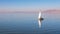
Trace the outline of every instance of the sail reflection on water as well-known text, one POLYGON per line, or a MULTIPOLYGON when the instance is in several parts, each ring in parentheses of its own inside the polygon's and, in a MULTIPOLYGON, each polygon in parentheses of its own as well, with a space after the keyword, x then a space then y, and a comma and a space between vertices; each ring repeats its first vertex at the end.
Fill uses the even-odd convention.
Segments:
POLYGON ((38 20, 39 28, 41 28, 41 22, 42 21, 38 20))

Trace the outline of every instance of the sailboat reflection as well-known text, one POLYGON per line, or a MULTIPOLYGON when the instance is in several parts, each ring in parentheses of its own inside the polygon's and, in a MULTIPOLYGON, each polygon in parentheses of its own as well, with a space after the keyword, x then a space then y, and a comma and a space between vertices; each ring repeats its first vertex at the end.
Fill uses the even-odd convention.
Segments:
POLYGON ((39 28, 41 27, 41 22, 42 21, 38 20, 39 28))
POLYGON ((38 20, 39 28, 41 27, 42 21, 43 20, 38 20))
POLYGON ((41 23, 43 19, 40 11, 39 13, 38 19, 39 29, 41 27, 41 23))

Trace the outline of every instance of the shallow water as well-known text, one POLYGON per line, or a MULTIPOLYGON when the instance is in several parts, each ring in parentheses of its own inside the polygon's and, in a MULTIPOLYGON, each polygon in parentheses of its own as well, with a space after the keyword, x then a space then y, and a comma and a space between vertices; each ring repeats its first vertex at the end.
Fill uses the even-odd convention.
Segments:
POLYGON ((43 14, 42 13, 42 17, 45 19, 42 21, 42 25, 39 29, 38 21, 38 17, 37 19, 38 15, 39 14, 35 14, 25 13, 8 13, 10 14, 6 13, 4 14, 0 14, 0 34, 56 34, 60 33, 60 15, 58 14, 45 14, 47 13, 43 14))

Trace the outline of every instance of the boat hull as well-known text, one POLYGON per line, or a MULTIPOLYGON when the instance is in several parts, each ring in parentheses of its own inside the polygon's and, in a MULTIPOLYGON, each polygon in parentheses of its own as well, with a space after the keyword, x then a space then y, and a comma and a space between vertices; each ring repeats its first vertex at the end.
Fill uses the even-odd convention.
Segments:
POLYGON ((39 18, 40 21, 45 20, 43 18, 39 18))

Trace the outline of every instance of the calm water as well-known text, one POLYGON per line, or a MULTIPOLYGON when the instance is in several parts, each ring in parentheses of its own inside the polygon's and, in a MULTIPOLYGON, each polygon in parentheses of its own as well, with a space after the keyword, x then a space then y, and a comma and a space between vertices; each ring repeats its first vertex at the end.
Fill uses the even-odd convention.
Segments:
POLYGON ((39 14, 34 14, 26 13, 28 14, 24 13, 8 13, 10 14, 6 13, 4 14, 0 14, 0 34, 59 34, 60 32, 60 14, 49 14, 45 13, 47 14, 42 14, 42 17, 45 19, 42 21, 42 25, 41 28, 39 28, 38 23, 38 17, 37 19, 38 15, 39 14))

